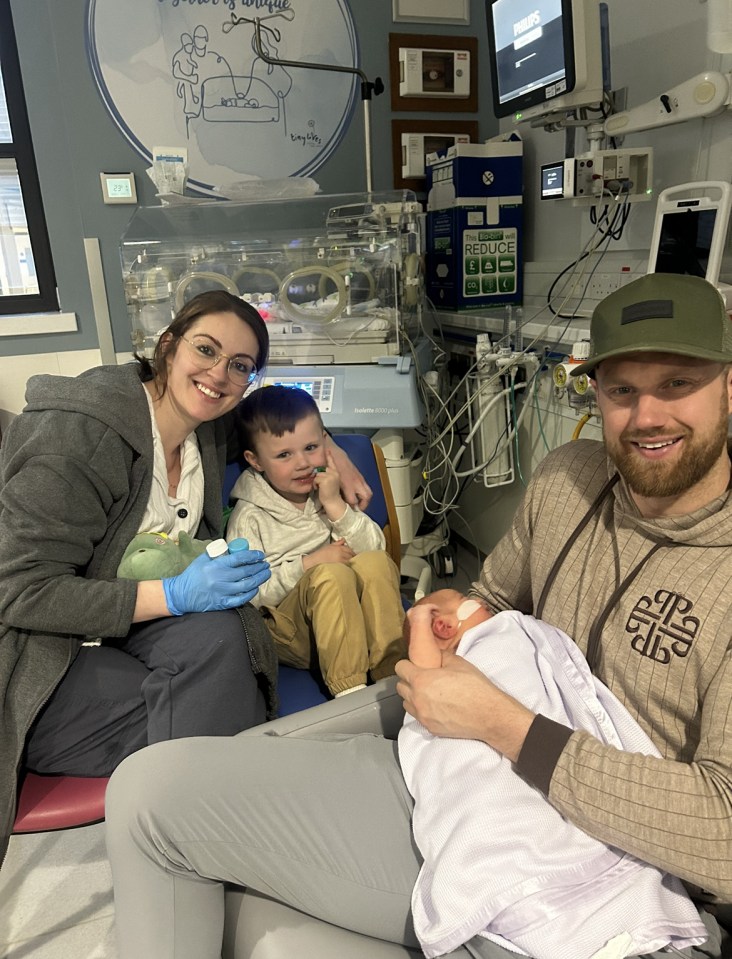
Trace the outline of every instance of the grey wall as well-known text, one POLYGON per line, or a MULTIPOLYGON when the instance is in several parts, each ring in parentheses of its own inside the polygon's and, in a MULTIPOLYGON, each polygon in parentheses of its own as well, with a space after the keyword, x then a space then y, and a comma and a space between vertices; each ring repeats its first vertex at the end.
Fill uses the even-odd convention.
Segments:
MULTIPOLYGON (((83 243, 84 236, 99 238, 116 349, 121 352, 129 350, 129 328, 123 294, 118 243, 131 214, 132 207, 103 205, 98 174, 106 170, 130 170, 135 172, 140 203, 155 204, 153 185, 145 174, 146 162, 134 151, 114 124, 99 95, 91 73, 85 47, 86 0, 11 0, 27 103, 56 270, 62 310, 78 314, 79 332, 29 337, 3 337, 0 349, 7 355, 90 349, 98 345, 83 243)), ((349 0, 361 49, 361 67, 370 79, 380 75, 387 86, 386 92, 371 103, 374 190, 393 188, 391 160, 391 117, 398 116, 440 117, 436 114, 392 114, 390 107, 388 49, 388 33, 450 33, 478 36, 480 65, 479 133, 482 140, 497 132, 497 122, 490 112, 485 55, 486 39, 483 0, 472 0, 471 23, 468 28, 392 22, 392 0, 349 0)), ((333 156, 312 175, 325 194, 365 190, 363 112, 359 101, 346 136, 333 156)))

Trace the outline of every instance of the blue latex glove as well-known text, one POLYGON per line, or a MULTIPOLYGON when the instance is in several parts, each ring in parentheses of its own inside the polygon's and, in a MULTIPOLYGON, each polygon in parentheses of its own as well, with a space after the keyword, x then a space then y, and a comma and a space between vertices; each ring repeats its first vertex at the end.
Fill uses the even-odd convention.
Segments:
POLYGON ((262 552, 240 547, 245 541, 234 541, 230 546, 230 553, 211 559, 206 552, 197 557, 181 574, 162 580, 166 603, 171 614, 176 616, 188 613, 220 610, 238 607, 250 601, 255 596, 259 586, 270 578, 271 572, 262 552))

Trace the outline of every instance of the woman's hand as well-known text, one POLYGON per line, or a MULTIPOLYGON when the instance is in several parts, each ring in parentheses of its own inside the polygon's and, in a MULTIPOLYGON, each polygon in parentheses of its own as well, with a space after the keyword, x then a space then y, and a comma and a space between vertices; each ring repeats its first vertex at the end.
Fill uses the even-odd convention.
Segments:
POLYGON ((255 596, 260 585, 271 577, 270 569, 262 551, 245 549, 227 553, 213 559, 205 552, 199 556, 179 575, 162 580, 166 604, 171 615, 236 608, 248 602, 255 596))
POLYGON ((373 492, 361 474, 344 451, 333 441, 331 437, 327 435, 325 448, 331 452, 334 462, 341 479, 341 490, 344 500, 353 507, 363 511, 367 508, 373 496, 373 492))

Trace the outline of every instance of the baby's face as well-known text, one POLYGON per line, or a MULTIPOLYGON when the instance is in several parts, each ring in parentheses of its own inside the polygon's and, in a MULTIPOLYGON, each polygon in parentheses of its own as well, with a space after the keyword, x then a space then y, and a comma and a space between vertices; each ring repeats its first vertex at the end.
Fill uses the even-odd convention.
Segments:
POLYGON ((466 597, 455 589, 443 589, 426 596, 415 605, 427 604, 433 607, 432 630, 434 637, 441 649, 456 649, 462 636, 467 630, 491 617, 492 613, 479 601, 466 597))

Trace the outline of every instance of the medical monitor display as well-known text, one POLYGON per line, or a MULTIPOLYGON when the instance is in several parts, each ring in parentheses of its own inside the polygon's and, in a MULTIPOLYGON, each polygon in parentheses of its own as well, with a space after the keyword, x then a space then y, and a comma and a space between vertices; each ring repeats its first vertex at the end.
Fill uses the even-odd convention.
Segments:
POLYGON ((516 120, 601 101, 602 96, 602 55, 599 0, 486 0, 487 19, 494 112, 498 118, 520 113, 516 120))
POLYGON ((556 163, 546 164, 541 166, 541 199, 558 198, 563 198, 565 195, 565 184, 564 180, 565 172, 565 163, 561 161, 556 163))
POLYGON ((273 381, 271 385, 283 386, 290 388, 296 388, 308 393, 309 395, 313 395, 314 384, 313 380, 296 380, 293 379, 285 381, 273 381))
POLYGON ((648 272, 673 273, 700 276, 715 285, 719 284, 727 238, 732 204, 732 185, 725 181, 699 181, 668 188, 659 195, 649 254, 648 272))
POLYGON ((716 209, 686 209, 678 212, 665 214, 662 221, 654 272, 692 275, 705 278, 708 270, 717 213, 716 209))

